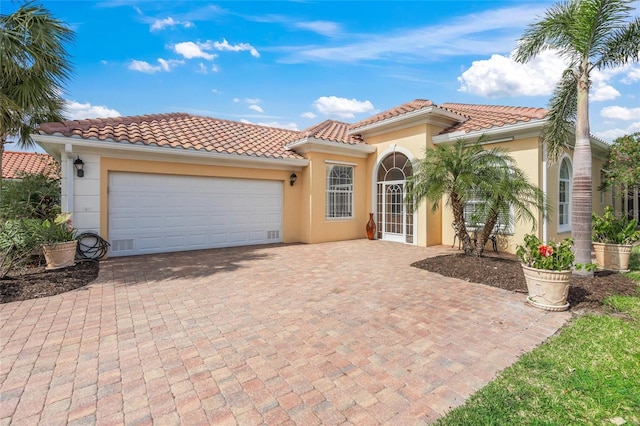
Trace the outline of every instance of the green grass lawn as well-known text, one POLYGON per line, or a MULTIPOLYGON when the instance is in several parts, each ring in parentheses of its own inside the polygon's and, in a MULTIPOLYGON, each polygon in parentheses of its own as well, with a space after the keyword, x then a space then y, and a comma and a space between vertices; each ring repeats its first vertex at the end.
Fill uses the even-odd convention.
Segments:
MULTIPOLYGON (((622 312, 627 315, 589 315, 574 319, 555 336, 531 352, 522 356, 518 362, 501 373, 499 377, 475 394, 462 406, 452 411, 435 424, 442 425, 519 425, 523 424, 542 425, 612 424, 623 421, 628 425, 640 424, 640 290, 638 297, 612 296, 605 301, 606 305, 612 308, 612 313, 622 312)), ((640 246, 635 246, 628 276, 640 283, 640 246)))

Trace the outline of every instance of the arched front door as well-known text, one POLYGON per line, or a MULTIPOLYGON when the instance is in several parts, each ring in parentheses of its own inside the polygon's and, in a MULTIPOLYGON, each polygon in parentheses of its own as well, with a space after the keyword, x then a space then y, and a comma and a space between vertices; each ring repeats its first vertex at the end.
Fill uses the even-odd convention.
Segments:
POLYGON ((377 205, 378 239, 409 243, 414 243, 414 217, 413 206, 404 203, 407 189, 406 181, 412 174, 412 166, 407 156, 401 153, 394 152, 385 157, 379 165, 377 175, 377 205))

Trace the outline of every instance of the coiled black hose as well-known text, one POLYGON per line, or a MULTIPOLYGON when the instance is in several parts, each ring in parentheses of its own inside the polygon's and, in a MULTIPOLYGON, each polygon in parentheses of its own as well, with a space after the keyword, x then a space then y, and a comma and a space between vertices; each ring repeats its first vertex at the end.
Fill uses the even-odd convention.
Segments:
POLYGON ((78 242, 76 251, 76 255, 78 259, 99 260, 107 255, 110 244, 96 233, 92 232, 86 232, 78 235, 76 238, 78 242))

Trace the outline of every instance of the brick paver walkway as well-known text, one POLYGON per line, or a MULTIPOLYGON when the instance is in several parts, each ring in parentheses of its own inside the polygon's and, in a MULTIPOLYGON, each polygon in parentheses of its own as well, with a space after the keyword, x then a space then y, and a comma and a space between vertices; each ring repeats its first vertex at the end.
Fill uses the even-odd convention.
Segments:
POLYGON ((240 248, 114 259, 102 262, 99 280, 84 288, 52 297, 0 305, 0 424, 239 424, 246 425, 291 423, 300 424, 421 424, 431 422, 490 381, 498 372, 551 335, 569 318, 569 313, 547 313, 524 305, 524 295, 452 279, 410 267, 411 262, 435 254, 436 250, 376 241, 358 240, 337 243, 240 248))

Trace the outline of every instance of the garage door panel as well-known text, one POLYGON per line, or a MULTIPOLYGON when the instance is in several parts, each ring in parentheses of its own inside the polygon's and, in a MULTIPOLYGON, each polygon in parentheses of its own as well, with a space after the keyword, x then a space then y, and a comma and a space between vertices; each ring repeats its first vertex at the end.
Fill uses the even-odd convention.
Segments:
POLYGON ((196 177, 114 172, 109 175, 109 220, 112 256, 140 254, 265 243, 281 242, 282 214, 282 182, 240 179, 196 177))

